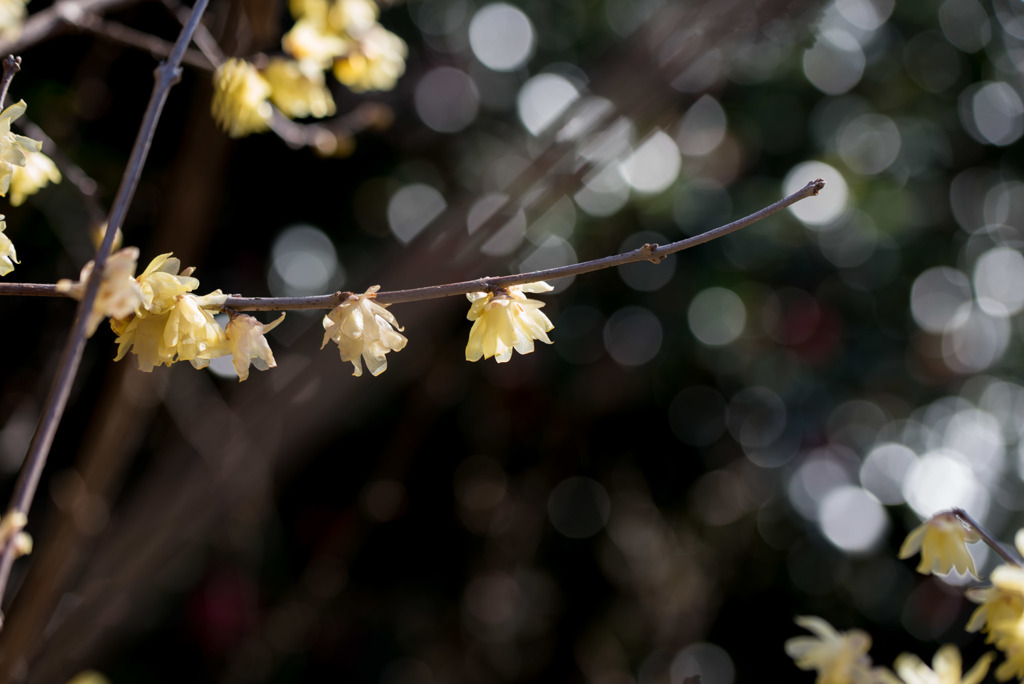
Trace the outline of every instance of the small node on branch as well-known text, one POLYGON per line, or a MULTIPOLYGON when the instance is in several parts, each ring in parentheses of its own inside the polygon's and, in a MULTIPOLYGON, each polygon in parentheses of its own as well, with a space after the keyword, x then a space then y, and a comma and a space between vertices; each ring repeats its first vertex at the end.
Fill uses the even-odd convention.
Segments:
POLYGON ((652 255, 647 260, 654 264, 660 264, 664 259, 666 255, 658 255, 654 254, 659 247, 659 243, 645 243, 641 248, 642 251, 652 255))
POLYGON ((813 193, 815 196, 824 188, 826 184, 824 180, 819 178, 812 181, 813 189, 814 187, 813 193))

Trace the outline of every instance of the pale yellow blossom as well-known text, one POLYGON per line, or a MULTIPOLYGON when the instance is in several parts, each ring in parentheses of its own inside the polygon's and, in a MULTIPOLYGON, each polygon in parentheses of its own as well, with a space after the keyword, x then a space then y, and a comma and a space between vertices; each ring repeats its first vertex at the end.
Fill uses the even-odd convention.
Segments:
POLYGON ((225 333, 232 358, 232 362, 240 382, 248 378, 250 364, 259 370, 264 371, 277 366, 271 349, 264 335, 279 325, 286 316, 283 312, 280 317, 268 324, 262 324, 254 317, 247 315, 239 315, 232 317, 225 329, 225 333))
POLYGON ((26 2, 22 0, 0 0, 0 37, 9 40, 15 40, 20 33, 27 14, 26 2))
MULTIPOLYGON (((1024 678, 1024 569, 1015 563, 1004 563, 994 569, 991 576, 992 587, 968 590, 967 597, 980 605, 972 615, 966 627, 969 632, 981 631, 987 633, 986 642, 994 644, 1005 656, 1005 660, 996 668, 995 675, 998 680, 1005 681, 1015 678, 1024 678)), ((1024 529, 1016 533, 1015 543, 1019 552, 1024 553, 1024 529)))
POLYGON ((405 58, 407 54, 407 47, 404 41, 378 24, 375 24, 356 38, 357 42, 346 54, 335 61, 333 70, 336 78, 354 92, 363 92, 369 90, 390 90, 394 87, 398 79, 405 71, 405 58))
MULTIPOLYGON (((87 323, 87 335, 91 337, 102 320, 107 317, 116 318, 127 318, 143 305, 143 295, 142 288, 134 276, 140 251, 135 247, 127 247, 111 255, 105 264, 103 277, 87 323)), ((66 279, 59 280, 56 285, 58 292, 63 292, 80 301, 84 297, 85 286, 94 268, 94 261, 89 261, 81 270, 80 278, 77 282, 66 279)))
POLYGON ((155 314, 135 315, 122 327, 122 321, 112 321, 112 327, 118 334, 117 342, 119 347, 115 361, 121 359, 130 351, 136 354, 140 371, 149 372, 157 365, 170 365, 177 361, 188 361, 196 368, 205 368, 211 359, 228 354, 229 350, 224 332, 211 313, 203 306, 217 306, 217 302, 223 302, 224 296, 218 290, 202 298, 191 294, 180 295, 168 311, 155 314))
POLYGON ((33 195, 50 183, 59 183, 62 179, 61 173, 52 159, 41 152, 32 151, 26 154, 26 162, 24 166, 13 166, 10 182, 10 201, 13 206, 18 206, 24 203, 28 196, 33 195))
POLYGON ((6 223, 3 215, 0 215, 0 276, 6 275, 14 270, 14 264, 19 263, 13 243, 3 231, 6 229, 6 223))
POLYGON ((200 281, 190 275, 194 269, 189 268, 179 273, 181 262, 169 252, 158 256, 152 260, 145 270, 137 279, 141 288, 143 297, 141 308, 136 312, 165 313, 173 307, 179 296, 197 289, 200 281))
POLYGON ((328 4, 327 19, 327 24, 333 31, 353 36, 358 36, 372 29, 376 24, 379 14, 379 7, 371 0, 334 0, 328 4))
POLYGON ((786 652, 800 669, 818 671, 817 684, 867 684, 875 679, 871 669, 871 661, 867 654, 871 645, 871 637, 860 629, 840 633, 822 618, 811 616, 796 617, 795 622, 816 635, 794 637, 787 640, 784 646, 786 652))
POLYGON ((552 291, 552 287, 543 281, 517 286, 511 286, 495 292, 479 292, 466 295, 472 304, 467 316, 468 320, 474 321, 466 349, 466 360, 473 361, 494 357, 499 364, 510 360, 513 349, 521 354, 534 352, 534 339, 548 344, 552 344, 546 333, 554 328, 552 323, 539 309, 544 306, 543 302, 527 298, 523 292, 535 293, 552 291))
POLYGON ((966 543, 978 541, 980 537, 976 532, 970 529, 952 512, 944 512, 936 515, 909 533, 901 547, 898 555, 900 559, 906 559, 919 552, 922 556, 917 571, 923 574, 945 574, 954 569, 961 573, 969 572, 973 577, 978 578, 974 562, 966 547, 966 543))
POLYGON ((351 42, 347 37, 334 33, 327 27, 326 22, 307 17, 299 20, 282 38, 282 45, 283 49, 298 60, 311 63, 320 68, 328 67, 333 60, 346 53, 350 46, 351 42))
POLYGON ((407 339, 397 331, 403 330, 392 313, 374 301, 374 296, 380 286, 371 286, 363 295, 352 295, 322 319, 325 333, 321 349, 331 340, 337 343, 343 362, 351 362, 354 368, 353 376, 362 376, 362 359, 373 377, 387 369, 386 354, 392 351, 399 351, 405 347, 407 339))
POLYGON ((293 118, 315 117, 320 118, 332 115, 336 112, 334 100, 325 85, 324 72, 314 64, 282 58, 272 58, 262 73, 271 87, 270 101, 287 116, 293 118))
POLYGON ((231 137, 243 137, 250 134, 267 130, 272 114, 272 109, 268 99, 271 93, 271 86, 259 73, 253 65, 242 59, 232 58, 220 65, 214 73, 214 93, 211 105, 211 111, 214 118, 221 127, 231 137))
POLYGON ((11 123, 26 112, 27 106, 24 101, 20 101, 3 110, 0 114, 0 196, 6 196, 10 186, 14 167, 25 166, 28 154, 41 150, 41 142, 11 132, 11 123))
POLYGON ((961 654, 955 645, 948 644, 941 647, 935 654, 931 668, 915 655, 904 653, 897 657, 894 666, 899 679, 886 672, 882 677, 884 684, 979 684, 983 681, 995 654, 990 652, 983 655, 968 673, 963 674, 961 654))

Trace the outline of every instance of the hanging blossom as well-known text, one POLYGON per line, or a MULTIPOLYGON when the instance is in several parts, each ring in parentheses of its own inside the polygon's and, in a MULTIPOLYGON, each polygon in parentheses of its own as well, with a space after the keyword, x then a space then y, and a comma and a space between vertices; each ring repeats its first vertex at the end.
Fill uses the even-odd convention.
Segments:
POLYGON ((334 62, 333 71, 336 78, 354 92, 359 93, 371 90, 385 91, 393 89, 405 70, 405 61, 408 51, 406 43, 399 37, 376 23, 357 38, 355 45, 344 55, 334 62))
POLYGON ((5 196, 10 188, 12 175, 15 167, 22 167, 26 165, 28 156, 33 153, 39 152, 42 146, 41 142, 11 132, 11 123, 25 113, 27 106, 23 100, 4 109, 0 116, 0 196, 5 196))
POLYGON ((941 647, 936 653, 933 659, 932 667, 928 667, 920 658, 912 654, 904 653, 897 657, 894 666, 899 678, 888 672, 880 672, 880 681, 884 684, 979 684, 983 681, 995 654, 990 652, 983 655, 971 670, 964 675, 961 655, 956 645, 948 644, 941 647))
POLYGON ((6 275, 13 271, 15 263, 20 263, 17 258, 16 251, 13 243, 7 235, 3 232, 6 228, 6 222, 3 215, 0 215, 0 276, 6 275))
POLYGON ((870 684, 877 681, 877 672, 873 671, 868 653, 871 645, 871 637, 860 629, 840 633, 822 618, 813 616, 796 617, 795 622, 815 635, 792 637, 783 644, 786 652, 800 669, 818 671, 817 684, 870 684))
POLYGON ((371 287, 363 295, 352 295, 323 318, 325 333, 321 349, 331 340, 337 343, 343 362, 351 362, 354 368, 353 376, 362 376, 362 362, 366 363, 367 368, 373 376, 378 376, 387 369, 386 353, 399 351, 407 345, 407 339, 397 331, 405 330, 397 322, 393 314, 374 301, 375 294, 380 288, 379 284, 371 287))
POLYGON ((136 280, 141 292, 140 302, 133 313, 127 317, 111 319, 111 328, 117 335, 118 353, 114 360, 120 360, 130 351, 136 354, 140 371, 149 372, 157 365, 170 365, 176 361, 190 361, 195 368, 205 368, 211 359, 230 353, 225 334, 209 309, 219 310, 227 297, 218 290, 201 297, 191 294, 199 285, 199 281, 191 275, 193 268, 185 269, 179 273, 180 260, 168 253, 156 257, 136 280))
POLYGON ((10 181, 10 201, 13 206, 20 206, 26 199, 51 183, 59 183, 62 179, 61 173, 51 158, 41 152, 29 151, 26 155, 26 162, 24 166, 14 166, 10 181))
MULTIPOLYGON (((104 318, 125 318, 132 315, 143 303, 143 290, 134 276, 140 251, 135 247, 127 247, 112 254, 106 262, 101 283, 87 322, 87 336, 91 337, 104 318)), ((59 280, 56 285, 57 291, 68 295, 79 301, 84 297, 86 284, 94 268, 94 261, 89 261, 81 270, 80 278, 77 282, 66 279, 59 280)))
POLYGON ((230 137, 237 138, 268 129, 273 110, 268 100, 271 93, 271 86, 253 65, 243 59, 233 58, 226 61, 215 70, 213 79, 214 93, 211 105, 211 111, 214 118, 221 127, 230 137))
POLYGON ((919 552, 922 558, 916 570, 923 574, 945 574, 954 569, 961 573, 969 573, 976 578, 978 577, 974 562, 966 547, 966 543, 979 541, 980 537, 975 531, 970 529, 952 512, 944 512, 936 515, 909 533, 899 551, 898 557, 903 560, 919 552))
MULTIPOLYGON (((968 598, 981 604, 972 615, 966 627, 969 632, 981 631, 987 633, 986 642, 994 644, 1007 658, 996 668, 995 676, 1001 681, 1024 677, 1024 568, 1016 564, 1004 563, 994 569, 991 576, 992 587, 967 591, 968 598)), ((1024 530, 1019 530, 1015 537, 1015 544, 1019 553, 1024 554, 1024 530)))
POLYGON ((527 298, 523 292, 536 293, 552 291, 553 287, 544 282, 536 282, 501 289, 496 292, 481 292, 471 293, 466 296, 472 304, 466 318, 473 322, 466 350, 466 359, 471 362, 493 357, 499 364, 510 360, 513 349, 521 354, 534 352, 534 339, 548 344, 552 343, 546 333, 553 329, 553 324, 539 309, 544 306, 543 302, 527 298))
POLYGON ((316 117, 321 118, 333 115, 336 109, 332 96, 326 87, 324 73, 321 68, 312 63, 282 58, 272 58, 261 73, 271 87, 270 100, 281 112, 290 118, 316 117))
POLYGON ((279 325, 286 316, 283 312, 280 317, 268 324, 262 324, 255 318, 245 314, 233 316, 225 328, 225 333, 233 364, 240 383, 248 378, 250 364, 261 371, 276 367, 274 356, 264 335, 279 325))

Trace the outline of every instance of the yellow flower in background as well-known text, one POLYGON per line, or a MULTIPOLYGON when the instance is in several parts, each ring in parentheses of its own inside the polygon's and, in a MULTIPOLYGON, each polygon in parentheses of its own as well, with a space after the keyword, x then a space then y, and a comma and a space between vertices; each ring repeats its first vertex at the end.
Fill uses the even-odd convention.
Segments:
POLYGON ((13 40, 20 34, 22 26, 27 15, 26 3, 21 0, 0 0, 0 37, 9 40, 13 40))
POLYGON ((0 114, 0 196, 6 196, 11 184, 11 177, 16 166, 25 166, 28 154, 41 150, 41 142, 11 132, 11 123, 26 112, 27 106, 24 101, 20 101, 3 110, 0 114))
POLYGON ((359 36, 375 26, 379 15, 379 9, 376 3, 371 0, 335 0, 329 4, 327 14, 327 24, 333 31, 351 36, 359 36))
POLYGON ((19 263, 13 243, 3 231, 6 229, 6 223, 3 215, 0 215, 0 276, 6 275, 13 271, 15 263, 19 263))
POLYGON ((211 111, 214 118, 221 127, 231 137, 243 137, 250 134, 267 130, 272 114, 272 109, 268 101, 271 91, 270 85, 259 73, 253 65, 242 59, 232 58, 224 62, 214 73, 214 94, 211 106, 211 111))
MULTIPOLYGON (((127 247, 111 255, 106 262, 102 281, 87 322, 87 335, 91 337, 104 318, 128 318, 143 304, 143 290, 134 276, 140 251, 135 247, 127 247)), ((78 282, 65 279, 59 280, 56 285, 58 292, 66 293, 80 302, 84 295, 86 283, 94 268, 94 261, 89 261, 83 268, 78 282)))
POLYGON ((967 674, 963 674, 961 654, 955 645, 948 644, 941 647, 936 653, 933 659, 932 667, 928 667, 920 658, 912 654, 904 653, 897 657, 894 667, 900 678, 898 679, 888 674, 883 677, 884 681, 894 684, 979 684, 983 681, 995 654, 990 652, 983 655, 967 674))
POLYGON ((225 328, 225 332, 234 367, 240 382, 248 378, 250 364, 259 370, 264 371, 277 366, 271 348, 263 335, 279 325, 286 316, 283 312, 280 317, 268 324, 262 324, 252 316, 246 315, 234 316, 225 328))
POLYGON ((354 369, 353 376, 362 376, 362 359, 373 377, 387 370, 386 354, 392 351, 399 351, 405 347, 407 339, 397 331, 404 330, 397 322, 393 314, 374 301, 374 296, 380 285, 371 286, 363 295, 353 295, 323 318, 325 333, 321 349, 331 340, 338 344, 342 362, 352 362, 354 369))
POLYGON ((52 159, 41 152, 32 151, 26 154, 26 162, 24 166, 14 166, 10 180, 10 201, 13 206, 19 206, 24 203, 28 196, 33 195, 50 183, 59 183, 62 179, 61 173, 52 159))
POLYGON ((326 25, 326 18, 322 21, 310 18, 302 18, 282 37, 282 45, 283 49, 298 60, 311 63, 320 68, 324 68, 330 65, 332 61, 349 51, 350 41, 346 37, 332 33, 326 25))
POLYGON ((358 43, 346 54, 335 61, 333 70, 336 78, 354 92, 364 92, 368 90, 390 90, 394 87, 398 79, 405 71, 405 58, 407 54, 407 47, 404 41, 378 24, 374 25, 357 37, 358 43))
POLYGON ((270 101, 289 118, 303 118, 311 116, 321 118, 335 114, 336 109, 332 96, 326 87, 323 71, 314 64, 282 58, 272 58, 261 74, 271 86, 270 101))
POLYGON ((822 618, 811 616, 796 617, 795 622, 815 635, 793 637, 785 642, 785 651, 800 669, 818 671, 817 684, 867 684, 874 681, 870 659, 867 655, 871 645, 870 635, 860 630, 840 633, 822 618))
POLYGON ((513 349, 521 354, 534 352, 534 340, 552 344, 546 333, 553 329, 553 324, 539 309, 544 306, 543 302, 527 298, 522 292, 536 293, 552 291, 552 287, 543 281, 507 288, 496 293, 472 292, 466 296, 472 303, 466 319, 474 321, 466 349, 466 360, 473 361, 494 357, 499 364, 510 360, 513 349))
POLYGON ((901 559, 906 559, 919 552, 922 556, 917 571, 923 574, 945 574, 954 569, 961 573, 969 572, 973 577, 978 578, 974 562, 966 547, 966 542, 977 542, 980 538, 977 533, 970 529, 951 512, 945 512, 936 515, 910 532, 901 547, 897 556, 901 559))
POLYGON ((179 296, 198 288, 199 280, 190 276, 194 268, 189 268, 179 273, 181 262, 170 253, 165 253, 153 259, 142 274, 137 279, 143 294, 142 308, 137 313, 145 311, 152 313, 165 313, 173 307, 179 296))

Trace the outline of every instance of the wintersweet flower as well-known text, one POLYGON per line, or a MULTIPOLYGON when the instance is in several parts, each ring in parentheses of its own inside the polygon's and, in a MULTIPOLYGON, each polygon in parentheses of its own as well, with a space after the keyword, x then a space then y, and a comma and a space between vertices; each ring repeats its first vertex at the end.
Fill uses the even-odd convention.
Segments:
POLYGON ((250 134, 267 130, 272 114, 272 109, 268 99, 271 93, 271 86, 259 73, 253 65, 242 59, 233 58, 226 61, 215 70, 213 79, 214 87, 214 94, 211 106, 212 115, 219 125, 233 138, 243 137, 250 134))
POLYGON ((974 562, 966 547, 966 543, 979 541, 980 537, 975 531, 970 529, 952 512, 945 512, 936 515, 909 533, 899 551, 898 558, 905 559, 921 551, 921 560, 916 570, 923 574, 945 574, 954 569, 961 573, 968 572, 977 579, 978 577, 974 562))
POLYGON ((191 276, 194 268, 185 269, 179 273, 181 262, 169 252, 158 256, 152 260, 145 270, 137 279, 141 289, 143 299, 141 307, 136 312, 165 313, 173 307, 180 296, 199 287, 199 280, 191 276))
POLYGON ((27 15, 26 3, 22 0, 0 0, 0 37, 10 40, 15 39, 20 33, 22 26, 27 15))
POLYGON ((239 315, 232 317, 225 329, 225 333, 233 364, 240 382, 248 378, 250 364, 259 370, 264 371, 277 366, 274 356, 264 335, 279 325, 286 316, 283 312, 280 317, 268 324, 262 324, 254 317, 247 315, 239 315))
POLYGON ((22 166, 13 166, 10 182, 10 201, 13 206, 19 206, 24 203, 28 196, 33 195, 50 183, 59 183, 62 179, 61 173, 51 158, 41 152, 33 152, 26 153, 26 164, 22 166))
POLYGON ((394 87, 398 79, 405 71, 405 58, 407 54, 407 47, 404 41, 378 24, 375 24, 357 37, 358 43, 343 56, 335 61, 333 70, 337 79, 351 90, 358 93, 370 90, 390 90, 394 87))
POLYGON ((371 0, 335 0, 329 4, 327 15, 327 24, 332 30, 352 36, 358 36, 375 27, 379 14, 379 9, 376 3, 371 0))
POLYGON ((11 132, 11 123, 26 112, 27 106, 24 101, 20 101, 3 110, 0 114, 0 196, 6 196, 11 184, 11 177, 15 166, 25 166, 28 154, 41 150, 41 142, 11 132))
POLYGON ((330 65, 333 60, 346 52, 350 45, 350 40, 345 37, 332 32, 326 25, 326 18, 321 20, 311 17, 303 17, 282 38, 282 45, 283 49, 298 60, 311 63, 321 68, 330 65))
POLYGON ((534 340, 552 344, 546 333, 553 329, 553 324, 539 309, 544 306, 543 302, 526 298, 524 292, 535 293, 552 291, 552 287, 544 281, 505 288, 494 292, 477 292, 466 295, 472 304, 467 316, 468 320, 474 321, 466 349, 466 360, 473 361, 494 357, 499 364, 510 360, 513 349, 521 354, 534 352, 534 340))
POLYGON ((293 118, 315 117, 320 118, 332 115, 336 112, 335 104, 326 85, 323 71, 312 62, 303 62, 282 58, 272 58, 261 74, 271 86, 270 101, 287 116, 293 118))
POLYGON ((187 294, 180 295, 168 311, 155 314, 136 315, 129 320, 117 319, 111 321, 111 326, 118 335, 117 341, 119 348, 115 361, 121 360, 130 351, 136 354, 140 371, 149 372, 157 365, 170 365, 177 361, 189 361, 196 368, 205 368, 211 359, 229 353, 226 336, 223 330, 206 307, 218 308, 226 298, 219 290, 203 297, 187 294))
POLYGON ((818 674, 817 684, 867 684, 874 681, 870 659, 867 654, 871 644, 871 637, 860 629, 840 633, 822 618, 811 616, 796 617, 795 623, 816 635, 792 637, 785 642, 785 650, 799 668, 805 670, 816 670, 818 674))
POLYGON ((0 215, 0 276, 6 275, 14 270, 14 264, 19 263, 13 243, 3 231, 6 229, 6 223, 3 215, 0 215))
POLYGON ((941 647, 934 656, 931 669, 916 655, 904 653, 897 657, 894 667, 900 678, 893 677, 890 672, 882 675, 882 680, 887 684, 980 684, 985 677, 995 654, 990 652, 983 655, 968 673, 963 674, 961 654, 955 645, 948 644, 941 647))
POLYGON ((405 347, 407 339, 397 331, 405 330, 397 322, 393 314, 373 300, 380 285, 371 286, 363 295, 352 295, 322 319, 325 330, 322 349, 330 339, 338 344, 342 362, 352 362, 354 369, 353 376, 362 376, 362 359, 373 377, 387 370, 386 354, 391 351, 399 351, 405 347))
MULTIPOLYGON (((125 318, 132 315, 143 303, 143 290, 134 276, 140 251, 135 247, 127 247, 111 255, 105 264, 103 277, 87 323, 87 335, 91 337, 104 317, 125 318)), ((80 301, 84 296, 86 284, 94 268, 94 261, 89 261, 81 270, 80 279, 76 282, 66 279, 59 280, 56 285, 58 292, 65 293, 80 301)))

